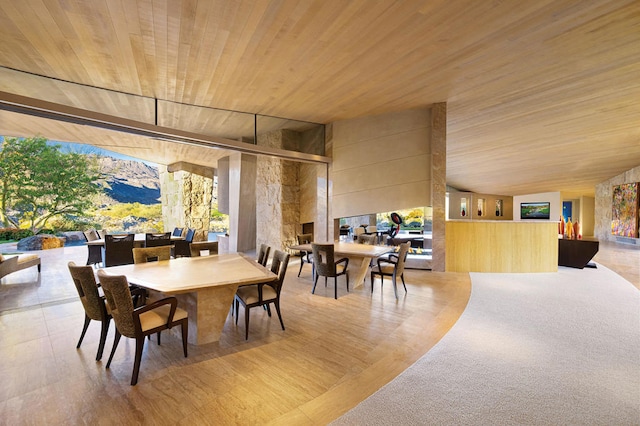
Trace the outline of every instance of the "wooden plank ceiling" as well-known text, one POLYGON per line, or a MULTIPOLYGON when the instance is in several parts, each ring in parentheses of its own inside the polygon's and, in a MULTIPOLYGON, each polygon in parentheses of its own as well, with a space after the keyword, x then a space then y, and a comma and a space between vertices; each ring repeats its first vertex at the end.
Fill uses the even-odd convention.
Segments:
MULTIPOLYGON (((637 0, 552 0, 522 1, 432 0, 428 1, 314 0, 250 1, 144 0, 2 0, 0 10, 0 91, 147 121, 152 113, 146 98, 322 123, 425 106, 438 102, 448 103, 447 184, 475 192, 508 195, 560 191, 567 197, 594 194, 594 185, 640 164, 640 6, 637 0), (39 79, 14 70, 55 78, 60 81, 39 79)), ((190 147, 1 111, 0 135, 43 135, 52 139, 89 143, 163 164, 184 161, 211 166, 223 152, 204 148, 190 147)), ((196 114, 188 114, 191 123, 170 123, 189 128, 204 120, 196 114)))

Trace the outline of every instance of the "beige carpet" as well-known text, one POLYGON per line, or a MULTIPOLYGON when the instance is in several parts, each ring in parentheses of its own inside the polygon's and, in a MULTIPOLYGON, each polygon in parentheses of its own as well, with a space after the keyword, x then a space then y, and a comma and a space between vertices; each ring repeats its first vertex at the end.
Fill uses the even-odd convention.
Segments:
POLYGON ((471 274, 472 292, 468 307, 449 333, 430 351, 401 375, 332 424, 341 425, 640 425, 640 292, 632 284, 599 264, 597 269, 581 270, 561 267, 558 273, 528 274, 471 274))

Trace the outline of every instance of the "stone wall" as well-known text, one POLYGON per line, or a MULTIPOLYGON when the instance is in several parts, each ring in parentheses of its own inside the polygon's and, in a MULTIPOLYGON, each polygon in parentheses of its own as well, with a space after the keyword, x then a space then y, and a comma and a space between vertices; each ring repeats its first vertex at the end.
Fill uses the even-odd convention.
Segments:
POLYGON ((196 228, 195 241, 202 241, 208 239, 209 224, 210 220, 213 185, 213 179, 182 171, 170 172, 163 166, 158 166, 161 186, 162 213, 165 231, 172 231, 175 227, 196 228))
POLYGON ((640 165, 597 185, 595 189, 595 224, 594 235, 598 240, 607 241, 616 241, 617 237, 611 234, 612 208, 613 186, 625 183, 629 183, 640 182, 640 165))
MULTIPOLYGON (((274 249, 284 250, 287 246, 297 243, 296 236, 300 231, 300 214, 299 163, 263 156, 259 156, 257 160, 256 183, 256 210, 256 247, 266 243, 274 249)), ((298 143, 299 133, 287 130, 280 130, 259 136, 260 145, 288 149, 298 143)))

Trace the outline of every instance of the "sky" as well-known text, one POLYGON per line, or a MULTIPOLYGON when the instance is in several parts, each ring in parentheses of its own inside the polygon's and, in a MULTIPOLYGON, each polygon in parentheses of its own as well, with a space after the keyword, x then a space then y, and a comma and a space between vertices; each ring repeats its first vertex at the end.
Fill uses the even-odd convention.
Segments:
MULTIPOLYGON (((157 166, 157 164, 155 163, 143 160, 100 148, 91 145, 78 143, 60 142, 61 141, 48 140, 48 144, 55 145, 60 145, 63 152, 71 152, 83 154, 93 154, 111 157, 119 159, 141 162, 151 166, 157 166)), ((4 141, 4 137, 0 135, 0 142, 4 141)))

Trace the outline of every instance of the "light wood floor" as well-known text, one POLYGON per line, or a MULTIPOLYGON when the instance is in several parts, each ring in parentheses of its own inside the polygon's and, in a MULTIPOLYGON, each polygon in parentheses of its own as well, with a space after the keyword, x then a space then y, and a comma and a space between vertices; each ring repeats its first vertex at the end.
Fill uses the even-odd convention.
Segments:
MULTIPOLYGON (((202 346, 189 345, 189 358, 182 358, 179 338, 165 332, 162 346, 147 341, 138 386, 130 387, 134 343, 126 338, 121 343, 110 370, 104 368, 111 347, 113 324, 102 363, 94 361, 100 329, 97 323, 92 324, 80 349, 75 348, 82 327, 83 312, 66 269, 66 260, 81 262, 86 258, 86 247, 43 251, 43 274, 37 282, 35 270, 25 270, 4 278, 0 287, 0 424, 266 424, 321 425, 335 419, 399 374, 430 349, 453 325, 466 306, 471 290, 468 275, 411 270, 406 272, 408 294, 396 301, 388 281, 382 290, 378 281, 372 296, 368 278, 364 288, 346 293, 344 281, 340 280, 338 300, 333 300, 333 289, 319 284, 316 295, 310 295, 311 268, 307 264, 297 279, 298 264, 290 264, 283 292, 282 308, 286 331, 281 331, 276 317, 269 318, 261 308, 252 310, 249 340, 245 342, 242 316, 237 328, 229 316, 221 342, 202 346)), ((619 260, 611 263, 625 269, 634 261, 620 262, 619 248, 604 246, 595 261, 619 260)), ((635 266, 640 265, 640 249, 622 253, 635 256, 635 266)), ((630 280, 639 287, 640 274, 637 270, 630 280)))

